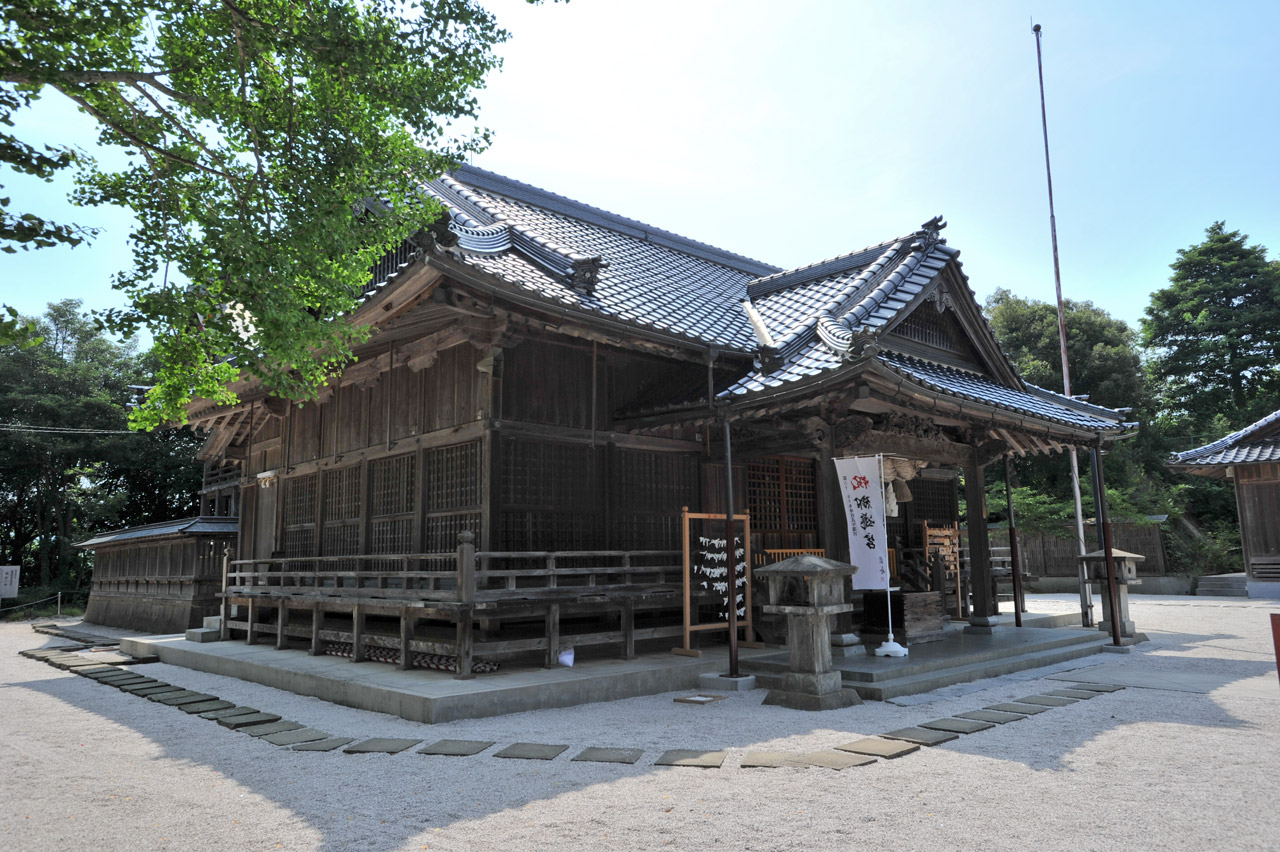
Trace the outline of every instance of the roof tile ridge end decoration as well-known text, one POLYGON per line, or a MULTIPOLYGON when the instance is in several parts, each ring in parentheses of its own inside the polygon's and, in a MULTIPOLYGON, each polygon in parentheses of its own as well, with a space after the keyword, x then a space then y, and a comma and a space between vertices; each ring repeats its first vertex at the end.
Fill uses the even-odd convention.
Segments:
POLYGON ((475 166, 463 164, 448 175, 454 184, 467 181, 484 191, 504 196, 514 201, 605 228, 687 254, 741 272, 754 275, 767 275, 780 271, 776 266, 615 213, 475 166))
POLYGON ((774 371, 805 345, 812 337, 815 330, 823 328, 825 319, 829 323, 834 313, 873 283, 889 263, 902 249, 903 241, 893 242, 878 258, 865 266, 860 273, 836 294, 812 316, 804 320, 777 340, 773 347, 761 347, 760 352, 761 371, 766 373, 774 371))
POLYGON ((586 294, 592 293, 598 281, 600 272, 610 265, 602 256, 584 253, 556 242, 504 213, 463 184, 446 174, 440 179, 461 198, 490 217, 494 224, 483 228, 454 227, 460 238, 459 245, 463 250, 485 253, 496 253, 513 247, 562 282, 586 294))

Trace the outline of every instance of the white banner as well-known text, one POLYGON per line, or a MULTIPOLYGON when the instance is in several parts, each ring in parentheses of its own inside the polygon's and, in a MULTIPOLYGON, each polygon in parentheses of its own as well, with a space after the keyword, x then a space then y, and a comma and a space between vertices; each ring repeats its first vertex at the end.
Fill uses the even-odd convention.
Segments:
POLYGON ((886 589, 889 582, 884 496, 880 456, 833 459, 840 485, 848 523, 850 547, 850 563, 858 569, 852 578, 852 589, 886 589))
POLYGON ((0 598, 14 598, 18 597, 18 590, 20 567, 16 566, 0 566, 0 598))

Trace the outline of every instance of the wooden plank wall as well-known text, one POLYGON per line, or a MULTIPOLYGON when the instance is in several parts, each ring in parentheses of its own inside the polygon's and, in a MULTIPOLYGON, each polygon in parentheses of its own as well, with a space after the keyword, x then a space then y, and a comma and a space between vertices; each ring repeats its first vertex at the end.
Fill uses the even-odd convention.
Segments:
POLYGON ((1235 466, 1237 500, 1246 569, 1250 575, 1258 579, 1273 580, 1280 579, 1280 465, 1274 462, 1235 466))

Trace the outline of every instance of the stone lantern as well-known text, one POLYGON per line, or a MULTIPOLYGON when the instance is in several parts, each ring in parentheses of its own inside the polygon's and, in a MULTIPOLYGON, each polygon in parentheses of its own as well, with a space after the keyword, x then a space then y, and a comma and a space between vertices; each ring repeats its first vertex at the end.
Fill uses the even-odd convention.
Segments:
MULTIPOLYGON (((1120 621, 1120 636, 1124 639, 1140 641, 1135 631, 1135 625, 1129 614, 1129 587, 1142 584, 1137 574, 1138 563, 1145 560, 1146 556, 1113 549, 1112 556, 1115 568, 1118 609, 1120 621)), ((1099 584, 1102 612, 1099 628, 1102 632, 1112 633, 1111 614, 1110 585, 1107 578, 1106 557, 1104 549, 1078 557, 1086 566, 1089 578, 1099 584)))
POLYGON ((843 591, 847 578, 857 570, 854 566, 811 555, 798 555, 753 571, 754 576, 767 580, 769 603, 763 607, 764 613, 786 615, 790 670, 782 676, 782 688, 770 690, 763 703, 805 710, 836 709, 862 703, 855 691, 843 688, 841 674, 832 668, 830 617, 851 610, 853 605, 845 603, 843 591))

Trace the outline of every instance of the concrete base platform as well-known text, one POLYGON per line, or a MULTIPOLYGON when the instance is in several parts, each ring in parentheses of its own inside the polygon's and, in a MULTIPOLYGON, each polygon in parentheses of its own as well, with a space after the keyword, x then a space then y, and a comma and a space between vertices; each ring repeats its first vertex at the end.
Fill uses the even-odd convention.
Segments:
MULTIPOLYGON (((593 659, 580 656, 573 667, 547 668, 505 665, 497 672, 459 681, 450 673, 425 670, 399 671, 394 665, 309 655, 303 650, 277 650, 271 645, 248 645, 236 641, 205 643, 187 642, 182 635, 125 638, 120 649, 131 654, 156 654, 161 662, 245 680, 351 707, 386 713, 417 722, 430 723, 484 717, 700 688, 699 676, 724 672, 728 667, 727 648, 720 646, 703 647, 701 657, 684 657, 664 651, 642 654, 628 661, 613 657, 593 659)), ((741 662, 778 653, 778 648, 752 649, 740 649, 741 662)))
MULTIPOLYGON (((844 688, 854 690, 864 699, 882 700, 923 693, 942 687, 1054 664, 1098 653, 1109 640, 1096 630, 1080 628, 1005 627, 992 634, 976 635, 967 631, 963 622, 949 625, 945 640, 910 647, 911 655, 903 658, 863 656, 833 659, 833 666, 842 676, 844 688)), ((756 674, 759 686, 770 690, 783 688, 782 679, 788 669, 788 655, 784 652, 757 657, 743 663, 743 670, 756 674)))

